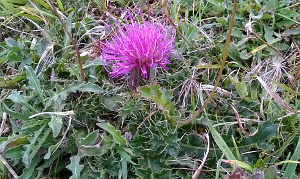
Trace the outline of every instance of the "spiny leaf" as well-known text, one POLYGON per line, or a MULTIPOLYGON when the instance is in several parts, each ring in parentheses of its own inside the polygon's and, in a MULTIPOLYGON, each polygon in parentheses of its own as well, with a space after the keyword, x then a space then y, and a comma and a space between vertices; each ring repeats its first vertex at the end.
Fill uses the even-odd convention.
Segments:
POLYGON ((72 156, 71 158, 70 156, 71 163, 65 167, 72 171, 72 177, 71 175, 70 179, 81 179, 81 175, 80 174, 82 170, 84 167, 84 166, 79 164, 80 161, 80 157, 76 156, 72 156))
POLYGON ((85 84, 78 89, 79 91, 88 92, 98 93, 103 91, 99 86, 90 82, 89 82, 85 84))

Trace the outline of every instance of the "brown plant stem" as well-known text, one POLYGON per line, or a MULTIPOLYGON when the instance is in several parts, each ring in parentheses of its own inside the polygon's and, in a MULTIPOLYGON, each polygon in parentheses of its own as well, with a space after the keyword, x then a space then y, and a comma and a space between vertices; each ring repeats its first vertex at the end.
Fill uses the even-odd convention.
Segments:
POLYGON ((67 28, 57 11, 54 5, 51 0, 46 0, 47 2, 51 7, 51 8, 57 16, 59 20, 63 27, 63 28, 71 40, 73 45, 75 49, 78 62, 81 75, 82 81, 85 81, 84 73, 83 70, 82 63, 79 51, 79 48, 78 48, 76 40, 72 37, 71 33, 67 30, 67 28))
MULTIPOLYGON (((259 35, 254 32, 251 32, 251 35, 255 36, 256 38, 266 45, 274 50, 283 57, 283 54, 276 48, 262 39, 263 38, 259 37, 259 35)), ((248 55, 252 55, 251 51, 248 55)))
POLYGON ((235 16, 236 11, 237 7, 237 0, 234 0, 234 2, 232 14, 230 22, 228 35, 226 40, 225 45, 224 51, 221 63, 221 65, 217 78, 215 85, 210 95, 206 100, 201 108, 189 119, 185 121, 182 121, 176 123, 179 125, 183 125, 188 123, 192 121, 197 118, 200 114, 211 100, 215 93, 222 75, 223 70, 225 66, 227 57, 228 57, 228 50, 231 37, 235 16))
POLYGON ((147 0, 147 5, 148 19, 149 23, 150 21, 150 2, 149 1, 151 0, 147 0))

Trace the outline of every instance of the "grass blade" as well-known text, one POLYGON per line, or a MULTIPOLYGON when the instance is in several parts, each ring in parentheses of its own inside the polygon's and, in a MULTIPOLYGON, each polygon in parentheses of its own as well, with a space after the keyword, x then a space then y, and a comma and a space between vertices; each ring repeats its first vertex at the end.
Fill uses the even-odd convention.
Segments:
POLYGON ((295 171, 298 163, 299 164, 300 163, 296 160, 298 160, 300 156, 300 137, 297 144, 297 145, 293 154, 290 160, 292 161, 296 161, 297 162, 292 162, 288 163, 288 164, 285 170, 283 177, 286 177, 291 178, 295 175, 295 171))

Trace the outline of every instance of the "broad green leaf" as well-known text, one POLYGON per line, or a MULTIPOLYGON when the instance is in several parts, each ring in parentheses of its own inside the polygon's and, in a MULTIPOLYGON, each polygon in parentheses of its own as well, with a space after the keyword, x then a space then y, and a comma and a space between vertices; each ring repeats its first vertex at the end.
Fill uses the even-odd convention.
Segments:
POLYGON ((274 40, 273 33, 274 35, 274 32, 270 26, 264 26, 264 37, 267 42, 270 42, 274 40))
POLYGON ((270 166, 270 167, 266 169, 264 173, 264 177, 267 179, 279 179, 277 174, 278 172, 277 168, 275 167, 277 166, 270 166))
POLYGON ((23 150, 23 145, 18 145, 18 146, 10 148, 6 150, 2 153, 2 156, 5 158, 9 158, 13 160, 15 164, 20 160, 22 159, 22 153, 24 149, 23 150))
POLYGON ((99 130, 96 130, 92 132, 85 137, 87 138, 84 138, 84 139, 80 141, 78 146, 85 145, 93 145, 99 136, 99 130))
POLYGON ((26 165, 24 166, 29 167, 31 164, 32 159, 35 157, 38 151, 42 145, 45 141, 51 131, 51 129, 50 128, 45 131, 44 130, 46 126, 47 125, 43 125, 39 130, 34 132, 34 136, 28 139, 30 142, 30 144, 24 146, 25 151, 23 155, 22 162, 26 165), (43 135, 45 136, 41 136, 42 132, 44 132, 43 135))
POLYGON ((92 1, 95 2, 100 8, 105 9, 106 9, 106 0, 96 0, 92 1))
POLYGON ((269 122, 260 122, 258 128, 258 132, 254 135, 244 139, 244 140, 241 141, 239 145, 243 146, 244 145, 254 145, 258 148, 264 150, 262 151, 273 150, 274 146, 275 145, 271 144, 268 142, 271 138, 276 136, 277 134, 278 125, 276 124, 272 124, 272 123, 268 121, 269 122))
POLYGON ((8 97, 8 99, 12 100, 13 102, 21 105, 28 108, 29 109, 33 112, 35 113, 39 113, 39 111, 34 108, 29 104, 27 102, 21 94, 17 92, 13 91, 8 97))
POLYGON ((134 165, 138 165, 131 160, 131 159, 133 155, 133 153, 132 149, 124 147, 126 148, 123 148, 127 150, 119 149, 118 152, 122 158, 123 158, 127 161, 133 164, 134 165))
POLYGON ((30 120, 25 122, 25 124, 21 127, 21 131, 22 129, 23 131, 37 126, 43 125, 49 122, 50 119, 46 119, 40 120, 32 119, 30 120))
POLYGON ((28 135, 11 135, 13 136, 9 136, 6 138, 2 138, 3 142, 2 140, 0 147, 0 151, 3 152, 4 150, 8 150, 8 149, 16 147, 22 145, 30 143, 28 141, 28 135))
POLYGON ((266 156, 261 163, 261 165, 263 165, 267 163, 275 163, 282 154, 291 143, 295 137, 299 134, 300 130, 300 128, 297 129, 299 130, 297 130, 284 142, 280 148, 271 155, 266 156))
POLYGON ((7 107, 5 103, 0 103, 3 105, 1 105, 3 109, 7 114, 16 119, 20 119, 25 121, 29 120, 29 117, 26 116, 20 113, 18 113, 14 111, 13 111, 9 108, 7 107))
POLYGON ((240 56, 237 45, 233 43, 230 43, 230 45, 228 49, 228 56, 233 60, 242 66, 243 62, 241 58, 240 57, 240 56))
POLYGON ((245 97, 248 96, 248 92, 246 82, 244 78, 242 81, 239 81, 238 77, 236 76, 230 76, 230 79, 234 85, 236 89, 241 97, 245 97))
POLYGON ((166 102, 170 102, 173 97, 173 95, 172 91, 171 91, 164 89, 160 92, 162 93, 162 97, 161 95, 163 101, 166 103, 166 102))
MULTIPOLYGON (((18 86, 17 82, 18 82, 26 78, 26 75, 25 75, 19 74, 21 75, 15 76, 13 78, 6 80, 2 82, 0 82, 0 87, 5 87, 14 86, 18 86)), ((1 63, 1 58, 0 60, 0 65, 1 63)), ((2 81, 1 79, 0 81, 2 81)))
POLYGON ((59 86, 61 85, 56 84, 55 89, 56 87, 56 91, 55 94, 49 99, 49 103, 51 101, 55 101, 59 99, 64 99, 62 100, 66 99, 67 95, 73 92, 75 92, 83 86, 84 86, 84 82, 76 82, 78 83, 67 84, 63 87, 59 86))
POLYGON ((281 0, 276 2, 278 3, 276 4, 277 6, 277 8, 282 8, 289 5, 292 1, 293 0, 281 0))
POLYGON ((50 6, 42 0, 32 0, 32 1, 37 3, 43 6, 48 9, 50 9, 50 6))
POLYGON ((121 132, 120 131, 115 129, 114 127, 107 123, 97 123, 98 126, 102 128, 106 131, 110 133, 113 137, 114 142, 120 145, 126 145, 127 142, 126 141, 121 135, 121 132))
POLYGON ((155 93, 155 91, 153 91, 147 86, 143 86, 145 87, 139 87, 138 90, 140 92, 142 96, 148 98, 152 98, 152 97, 155 93))
POLYGON ((62 127, 63 126, 62 117, 56 115, 52 115, 51 117, 51 121, 48 124, 50 128, 51 128, 53 133, 53 137, 56 138, 59 134, 62 127))
POLYGON ((103 91, 99 86, 90 82, 89 82, 85 84, 78 89, 79 91, 88 92, 98 93, 103 91))
POLYGON ((31 161, 30 165, 28 167, 24 168, 22 175, 18 178, 20 179, 25 179, 34 178, 37 172, 36 167, 40 161, 41 157, 37 155, 37 156, 34 157, 31 161))
MULTIPOLYGON (((72 25, 72 21, 74 13, 74 12, 75 11, 71 12, 67 18, 65 25, 69 33, 70 31, 71 33, 72 25)), ((71 41, 69 36, 67 32, 65 32, 64 41, 64 48, 65 48, 69 45, 71 41)))
POLYGON ((56 152, 56 150, 59 146, 60 142, 56 143, 58 144, 52 145, 48 148, 48 152, 47 153, 44 157, 44 159, 49 159, 51 155, 52 155, 55 150, 56 152))
POLYGON ((296 24, 300 25, 300 22, 297 21, 281 13, 275 13, 275 14, 284 18, 287 20, 288 20, 296 24))
POLYGON ((114 101, 103 96, 104 95, 99 94, 98 97, 100 103, 102 104, 108 109, 112 111, 116 111, 118 107, 117 103, 114 101))
POLYGON ((43 94, 41 88, 40 82, 37 77, 33 69, 29 66, 25 66, 26 72, 26 76, 29 82, 29 87, 34 90, 39 97, 42 102, 44 101, 43 94))
POLYGON ((78 153, 79 157, 88 156, 101 156, 109 151, 112 150, 112 145, 108 144, 106 145, 104 145, 100 147, 98 146, 80 146, 78 149, 78 153))
POLYGON ((18 47, 14 46, 15 47, 11 47, 11 51, 9 53, 6 57, 6 59, 10 60, 11 61, 21 62, 22 60, 22 56, 21 51, 18 47))
POLYGON ((267 10, 274 12, 276 9, 276 0, 269 0, 266 2, 266 6, 267 10))
POLYGON ((66 98, 70 93, 78 91, 88 92, 92 92, 96 93, 98 92, 102 92, 102 89, 97 85, 90 83, 90 82, 86 84, 85 83, 80 81, 80 82, 73 83, 71 84, 67 84, 64 86, 63 87, 57 84, 56 83, 55 89, 56 87, 56 91, 49 100, 49 103, 53 101, 55 101, 59 99, 62 100, 66 99, 66 98))
POLYGON ((122 158, 121 161, 121 167, 120 172, 122 176, 122 179, 127 179, 128 175, 127 160, 124 158, 122 158))
POLYGON ((80 157, 76 156, 72 156, 71 158, 70 156, 71 163, 65 167, 72 171, 72 176, 68 179, 82 179, 81 176, 81 174, 80 174, 82 170, 84 167, 84 166, 79 164, 80 160, 80 157))

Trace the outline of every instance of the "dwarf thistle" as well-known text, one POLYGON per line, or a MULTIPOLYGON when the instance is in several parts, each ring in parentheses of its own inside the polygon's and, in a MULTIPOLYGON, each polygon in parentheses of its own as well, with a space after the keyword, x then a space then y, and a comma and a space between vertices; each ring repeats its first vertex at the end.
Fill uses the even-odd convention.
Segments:
POLYGON ((169 32, 166 28, 164 22, 163 24, 146 21, 141 13, 142 23, 139 23, 137 19, 133 17, 131 13, 128 12, 128 16, 125 18, 126 22, 123 26, 115 21, 115 30, 112 31, 111 39, 106 41, 103 45, 102 52, 102 57, 105 64, 110 67, 109 73, 111 78, 116 78, 118 77, 123 78, 130 74, 129 81, 129 88, 135 91, 137 87, 143 84, 143 79, 148 80, 150 77, 150 68, 156 69, 158 66, 166 70, 168 69, 166 65, 170 63, 169 59, 171 51, 173 47, 174 37, 174 31, 169 32))

